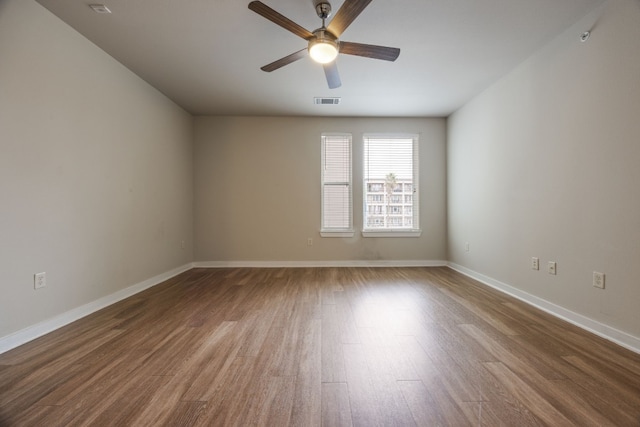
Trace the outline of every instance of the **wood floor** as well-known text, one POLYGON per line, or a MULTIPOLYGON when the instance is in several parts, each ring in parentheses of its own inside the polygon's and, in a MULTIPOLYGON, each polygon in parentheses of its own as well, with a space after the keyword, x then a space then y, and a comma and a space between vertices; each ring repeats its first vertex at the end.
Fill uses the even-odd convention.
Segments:
POLYGON ((0 356, 0 426, 193 426, 254 425, 277 426, 442 426, 640 426, 640 356, 610 343, 479 284, 447 268, 337 268, 239 269, 195 269, 0 356))

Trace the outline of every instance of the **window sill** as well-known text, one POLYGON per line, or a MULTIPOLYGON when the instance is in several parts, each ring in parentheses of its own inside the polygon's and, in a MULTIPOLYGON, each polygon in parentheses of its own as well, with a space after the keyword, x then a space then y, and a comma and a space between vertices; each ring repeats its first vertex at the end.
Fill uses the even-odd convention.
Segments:
POLYGON ((413 237, 413 238, 421 236, 421 230, 362 230, 362 237, 368 238, 373 237, 383 238, 394 237, 392 238, 399 237, 413 237))
POLYGON ((331 231, 325 230, 320 231, 320 237, 339 238, 348 238, 353 237, 355 233, 354 232, 353 230, 331 231))

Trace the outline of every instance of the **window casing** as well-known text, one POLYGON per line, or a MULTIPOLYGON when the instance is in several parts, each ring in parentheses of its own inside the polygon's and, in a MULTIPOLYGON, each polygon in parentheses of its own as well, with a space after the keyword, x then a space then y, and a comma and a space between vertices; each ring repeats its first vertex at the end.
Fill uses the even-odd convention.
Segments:
POLYGON ((419 226, 418 159, 418 135, 380 135, 366 134, 363 140, 364 147, 363 190, 363 237, 418 237, 421 233, 419 226))
POLYGON ((352 188, 352 134, 321 134, 322 162, 321 168, 322 174, 321 204, 322 202, 321 227, 321 237, 350 237, 354 235, 353 229, 352 188))

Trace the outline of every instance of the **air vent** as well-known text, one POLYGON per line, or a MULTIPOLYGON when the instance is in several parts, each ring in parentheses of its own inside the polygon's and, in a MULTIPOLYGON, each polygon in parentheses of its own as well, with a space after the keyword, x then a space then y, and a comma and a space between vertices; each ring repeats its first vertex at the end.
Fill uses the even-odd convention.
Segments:
POLYGON ((92 5, 88 5, 97 13, 106 14, 110 14, 111 12, 108 8, 108 7, 102 4, 90 4, 92 5))
POLYGON ((340 104, 341 100, 341 98, 337 97, 314 97, 314 104, 319 105, 336 105, 340 104))

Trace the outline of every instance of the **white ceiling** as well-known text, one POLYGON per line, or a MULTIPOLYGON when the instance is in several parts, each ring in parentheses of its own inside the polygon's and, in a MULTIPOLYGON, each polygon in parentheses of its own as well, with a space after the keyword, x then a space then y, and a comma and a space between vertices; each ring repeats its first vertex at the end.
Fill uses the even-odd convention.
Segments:
MULTIPOLYGON (((342 35, 341 40, 402 48, 395 63, 343 54, 337 60, 343 87, 328 90, 322 67, 306 58, 270 73, 261 71, 260 67, 305 47, 305 41, 248 9, 248 0, 36 0, 41 4, 189 112, 198 115, 287 115, 356 116, 447 116, 605 0, 374 0, 342 35), (343 98, 340 106, 314 105, 315 96, 343 98), (89 3, 104 3, 113 14, 97 14, 89 7, 89 3)), ((267 5, 311 31, 322 25, 313 8, 313 0, 262 0, 267 5)), ((344 0, 333 0, 332 4, 334 15, 344 0)))

